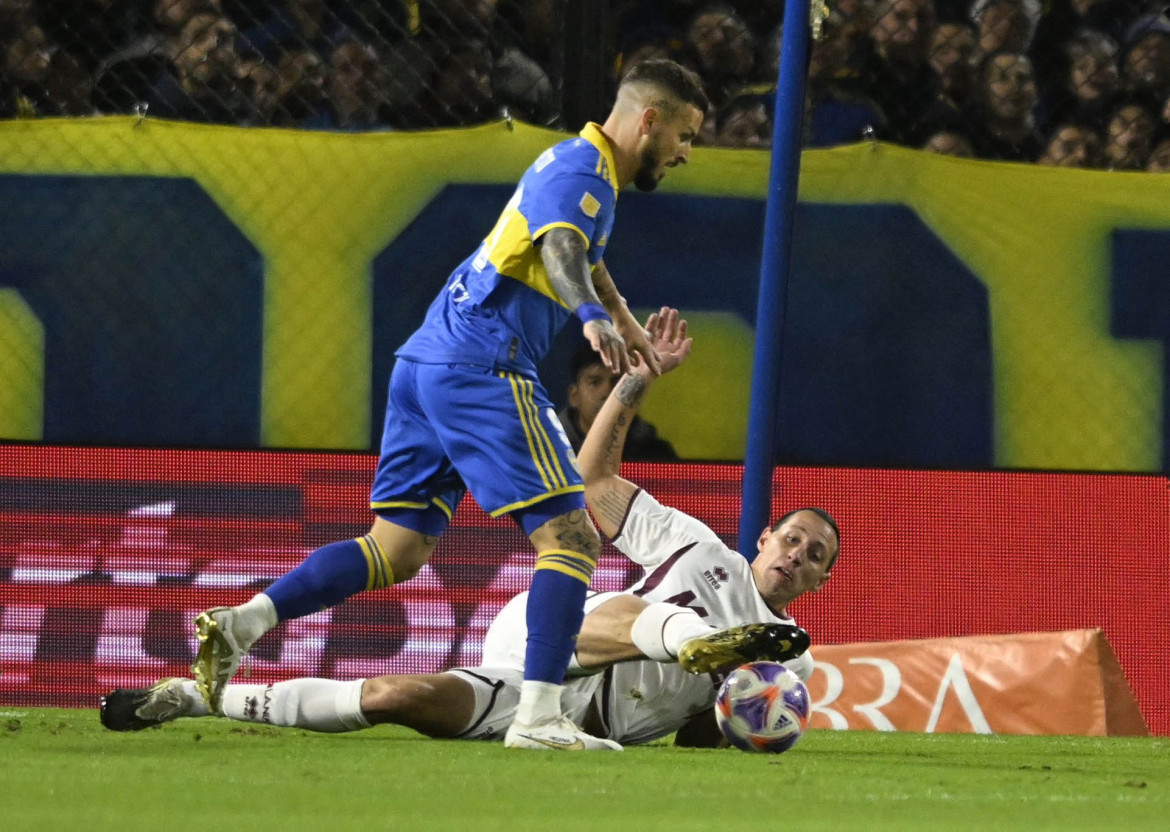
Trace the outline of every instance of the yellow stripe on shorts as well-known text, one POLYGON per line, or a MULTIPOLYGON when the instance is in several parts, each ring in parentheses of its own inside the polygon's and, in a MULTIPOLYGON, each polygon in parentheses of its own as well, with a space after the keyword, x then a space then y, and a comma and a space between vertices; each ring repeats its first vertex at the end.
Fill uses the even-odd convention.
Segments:
POLYGON ((545 429, 544 424, 540 417, 539 408, 535 401, 534 395, 534 383, 528 379, 523 381, 527 396, 526 400, 530 407, 539 438, 545 447, 555 469, 555 476, 550 471, 550 476, 557 487, 565 487, 569 484, 560 463, 556 447, 545 429))
MULTIPOLYGON (((507 373, 500 373, 510 381, 517 409, 534 464, 547 490, 552 491, 554 487, 538 453, 537 442, 528 418, 528 410, 524 401, 519 380, 515 375, 507 373)), ((540 448, 542 455, 544 449, 540 448)))

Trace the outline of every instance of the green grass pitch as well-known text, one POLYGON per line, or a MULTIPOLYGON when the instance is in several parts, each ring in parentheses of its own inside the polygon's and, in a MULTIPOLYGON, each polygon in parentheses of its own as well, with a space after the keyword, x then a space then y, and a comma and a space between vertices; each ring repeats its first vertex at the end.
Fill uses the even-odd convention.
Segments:
POLYGON ((623 754, 564 754, 505 750, 501 744, 427 740, 407 730, 384 727, 354 734, 330 736, 209 719, 189 720, 135 734, 114 734, 99 727, 96 711, 0 708, 0 828, 7 830, 223 830, 465 830, 745 830, 1170 830, 1170 739, 1045 738, 812 731, 785 755, 751 755, 732 750, 682 750, 665 743, 627 749, 623 754))

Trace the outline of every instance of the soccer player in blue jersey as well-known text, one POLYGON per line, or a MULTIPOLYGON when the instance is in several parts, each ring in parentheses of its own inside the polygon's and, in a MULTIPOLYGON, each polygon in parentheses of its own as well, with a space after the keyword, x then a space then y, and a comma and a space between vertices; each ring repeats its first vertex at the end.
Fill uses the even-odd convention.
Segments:
POLYGON ((619 293, 603 261, 620 189, 630 184, 652 191, 670 168, 686 162, 709 105, 698 76, 671 60, 654 60, 636 66, 623 78, 610 116, 542 153, 527 171, 487 238, 451 275, 418 329, 399 350, 391 378, 381 449, 370 504, 377 517, 366 536, 325 546, 242 606, 207 610, 195 619, 200 646, 192 671, 211 712, 220 711, 222 692, 252 643, 276 624, 338 604, 356 593, 409 580, 427 561, 467 489, 492 516, 510 515, 527 533, 538 554, 528 602, 525 671, 516 717, 504 740, 509 747, 562 750, 621 749, 617 743, 587 735, 562 714, 561 687, 583 617, 584 598, 600 549, 600 538, 585 509, 584 488, 574 455, 536 371, 556 334, 573 315, 581 321, 584 335, 610 369, 619 373, 640 362, 657 372, 658 356, 619 293))

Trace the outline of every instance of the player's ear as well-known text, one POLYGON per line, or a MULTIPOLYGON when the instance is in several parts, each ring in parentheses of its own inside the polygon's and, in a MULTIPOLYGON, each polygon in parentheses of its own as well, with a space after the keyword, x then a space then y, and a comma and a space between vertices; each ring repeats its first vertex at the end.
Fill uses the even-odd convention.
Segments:
POLYGON ((771 528, 766 526, 762 532, 757 542, 757 547, 758 551, 762 551, 766 544, 771 533, 771 528))
POLYGON ((642 135, 648 136, 651 134, 654 123, 658 119, 659 114, 656 108, 652 106, 643 107, 640 125, 640 131, 642 135))
POLYGON ((831 573, 826 571, 820 578, 817 583, 810 591, 815 592, 822 588, 825 583, 831 578, 831 573))

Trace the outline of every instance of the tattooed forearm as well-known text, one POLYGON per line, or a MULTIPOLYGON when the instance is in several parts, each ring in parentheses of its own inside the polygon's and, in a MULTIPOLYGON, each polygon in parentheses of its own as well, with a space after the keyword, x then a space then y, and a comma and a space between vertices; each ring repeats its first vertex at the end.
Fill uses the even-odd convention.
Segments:
POLYGON ((592 272, 592 283, 602 304, 609 310, 624 306, 625 302, 617 289, 616 284, 602 261, 592 272))
POLYGON ((619 414, 615 423, 606 441, 603 456, 606 467, 616 472, 620 465, 629 421, 624 414, 619 414))
POLYGON ((621 380, 615 392, 619 401, 626 407, 637 407, 645 391, 647 383, 644 377, 636 373, 627 373, 621 380))
POLYGON ((593 286, 586 251, 585 241, 576 232, 563 228, 555 228, 545 234, 541 243, 541 256, 551 283, 561 300, 572 310, 584 303, 598 303, 599 299, 593 286))
POLYGON ((590 504, 594 513, 614 526, 620 528, 621 524, 625 517, 630 498, 615 489, 610 489, 591 499, 590 504))

